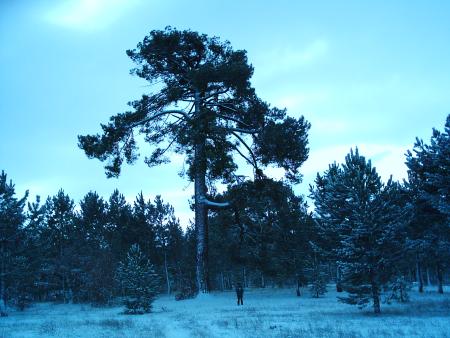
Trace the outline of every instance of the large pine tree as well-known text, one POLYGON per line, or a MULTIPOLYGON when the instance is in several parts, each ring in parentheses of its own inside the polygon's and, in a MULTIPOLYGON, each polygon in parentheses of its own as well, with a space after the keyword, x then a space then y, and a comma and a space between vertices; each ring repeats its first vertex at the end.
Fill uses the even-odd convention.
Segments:
POLYGON ((132 110, 112 117, 109 123, 102 125, 103 135, 79 136, 79 145, 89 157, 107 161, 106 170, 108 176, 118 176, 123 162, 133 163, 137 158, 135 134, 143 134, 146 140, 155 150, 144 160, 150 167, 169 161, 168 151, 184 154, 188 165, 187 176, 194 182, 195 198, 195 223, 197 235, 197 286, 199 291, 208 291, 207 254, 207 221, 208 209, 212 206, 219 206, 209 197, 207 186, 218 180, 229 182, 234 180, 237 166, 234 156, 240 156, 255 169, 255 175, 260 175, 262 167, 273 164, 284 168, 289 179, 296 181, 300 180, 299 168, 308 157, 307 134, 310 124, 302 117, 296 119, 286 116, 286 110, 273 108, 259 98, 249 82, 254 70, 248 63, 246 52, 242 50, 233 50, 229 43, 187 30, 180 31, 170 28, 153 31, 138 44, 137 48, 126 52, 138 66, 132 73, 152 83, 158 83, 160 90, 131 103, 132 110))

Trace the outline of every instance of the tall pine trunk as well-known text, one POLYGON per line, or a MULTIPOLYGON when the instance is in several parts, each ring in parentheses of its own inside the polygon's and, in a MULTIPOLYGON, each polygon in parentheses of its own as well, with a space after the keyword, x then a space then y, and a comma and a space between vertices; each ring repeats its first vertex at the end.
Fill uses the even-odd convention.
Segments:
MULTIPOLYGON (((197 251, 196 274, 198 292, 208 292, 209 290, 207 259, 207 206, 205 202, 206 194, 206 156, 205 152, 206 136, 202 127, 202 125, 198 125, 195 137, 194 154, 194 171, 195 169, 194 180, 195 208, 195 223, 197 239, 197 251)), ((200 95, 197 91, 195 94, 195 116, 198 120, 199 124, 203 119, 201 115, 201 100, 200 95)))
POLYGON ((438 261, 436 266, 437 270, 438 288, 438 293, 443 294, 443 277, 442 264, 438 261))

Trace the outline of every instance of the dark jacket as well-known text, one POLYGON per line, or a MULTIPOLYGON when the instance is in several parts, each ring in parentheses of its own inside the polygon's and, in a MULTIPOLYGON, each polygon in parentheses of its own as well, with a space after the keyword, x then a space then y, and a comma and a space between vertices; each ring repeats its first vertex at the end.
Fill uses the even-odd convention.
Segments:
POLYGON ((244 291, 242 287, 243 286, 238 286, 236 289, 236 293, 238 298, 242 298, 243 296, 244 291))

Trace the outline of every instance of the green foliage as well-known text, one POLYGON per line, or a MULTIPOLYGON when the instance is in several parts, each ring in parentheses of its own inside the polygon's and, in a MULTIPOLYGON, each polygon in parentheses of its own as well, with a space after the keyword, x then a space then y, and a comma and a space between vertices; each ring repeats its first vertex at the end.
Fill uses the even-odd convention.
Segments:
POLYGON ((326 285, 327 279, 327 275, 324 271, 324 267, 319 263, 314 261, 310 270, 310 288, 309 288, 311 295, 315 298, 319 298, 319 297, 327 292, 326 285))
POLYGON ((27 269, 28 263, 22 252, 25 242, 25 233, 23 230, 23 224, 25 220, 24 208, 26 199, 28 195, 28 190, 23 198, 19 199, 15 196, 15 187, 11 180, 8 183, 6 174, 3 170, 0 175, 0 316, 6 315, 6 311, 4 307, 8 299, 23 309, 20 299, 24 299, 27 295, 29 284, 27 269))
POLYGON ((158 292, 160 284, 160 278, 158 274, 156 274, 153 266, 150 262, 142 253, 140 248, 137 244, 133 244, 130 249, 125 260, 120 262, 116 271, 115 280, 120 287, 125 297, 124 303, 126 307, 125 313, 130 314, 139 314, 151 312, 151 306, 158 292))
POLYGON ((254 181, 247 181, 232 186, 221 196, 217 196, 218 200, 227 200, 232 201, 232 208, 215 213, 210 223, 211 254, 214 262, 211 266, 212 271, 216 276, 226 271, 236 271, 246 267, 248 271, 272 281, 277 282, 281 285, 287 281, 293 279, 301 270, 309 256, 310 247, 308 241, 310 234, 312 220, 307 211, 307 206, 303 198, 295 195, 291 187, 282 182, 265 178, 254 181))
POLYGON ((130 72, 152 83, 158 83, 160 91, 148 95, 144 94, 141 99, 130 103, 131 110, 111 117, 109 124, 101 124, 103 134, 79 136, 79 147, 83 149, 88 157, 106 161, 105 169, 108 177, 119 176, 123 162, 134 163, 139 154, 135 140, 135 133, 142 134, 146 142, 151 146, 152 152, 145 160, 149 167, 169 162, 169 151, 185 155, 186 169, 182 171, 191 181, 195 181, 195 223, 199 236, 198 240, 197 281, 198 287, 207 291, 208 280, 207 263, 208 242, 206 224, 210 205, 207 194, 207 185, 214 191, 214 186, 219 179, 226 184, 237 182, 237 155, 254 168, 256 178, 264 177, 262 170, 271 164, 285 169, 285 177, 293 182, 300 182, 299 168, 308 158, 307 135, 310 125, 303 117, 296 119, 286 117, 285 110, 272 107, 257 96, 250 83, 253 70, 247 59, 246 50, 233 50, 229 42, 188 30, 180 31, 167 26, 165 30, 154 30, 139 43, 136 49, 127 51, 128 55, 138 66, 130 72))
POLYGON ((138 44, 136 49, 127 51, 128 55, 138 66, 130 72, 152 83, 159 82, 163 88, 155 94, 143 95, 142 99, 129 103, 133 110, 111 117, 109 123, 102 125, 103 135, 79 136, 79 145, 86 153, 89 158, 97 158, 108 163, 105 168, 108 176, 118 176, 123 162, 133 163, 139 157, 135 140, 135 131, 145 135, 145 140, 154 147, 154 152, 144 161, 151 166, 167 162, 167 151, 187 154, 188 174, 192 181, 198 169, 195 163, 194 144, 204 143, 207 176, 210 181, 222 179, 230 183, 234 178, 233 174, 237 168, 232 154, 243 155, 247 162, 253 166, 274 164, 282 166, 286 171, 287 177, 295 181, 300 179, 298 169, 308 156, 307 135, 310 125, 303 117, 296 119, 286 117, 285 110, 273 108, 258 98, 250 84, 253 68, 249 65, 245 50, 233 50, 229 42, 187 30, 181 32, 168 26, 166 30, 154 30, 138 44), (194 108, 194 101, 200 104, 194 108))
MULTIPOLYGON (((438 265, 438 271, 448 264, 450 247, 450 205, 450 116, 448 114, 444 133, 434 129, 429 144, 425 144, 422 140, 417 139, 412 152, 408 150, 406 162, 408 169, 408 188, 411 201, 414 206, 414 215, 408 231, 410 245, 414 252, 419 264, 425 262, 438 265)), ((442 274, 438 273, 439 284, 442 292, 442 274)))
POLYGON ((341 301, 362 307, 373 301, 375 313, 380 311, 379 305, 381 288, 388 283, 394 274, 398 263, 405 257, 406 250, 404 241, 406 225, 409 221, 411 208, 404 196, 403 188, 399 184, 389 180, 387 184, 383 185, 380 178, 375 169, 357 150, 348 154, 342 166, 332 165, 322 178, 319 174, 316 180, 317 186, 310 194, 316 203, 319 227, 326 238, 324 242, 326 250, 327 245, 333 245, 334 256, 343 275, 342 285, 344 290, 348 292, 348 296, 338 297, 341 301))
POLYGON ((409 296, 409 292, 411 289, 411 283, 403 276, 397 276, 385 287, 385 291, 387 291, 387 296, 385 302, 389 304, 394 300, 401 303, 405 303, 410 300, 409 296))
POLYGON ((449 221, 450 213, 450 119, 450 115, 447 116, 444 133, 434 129, 431 137, 430 144, 425 144, 422 140, 416 139, 414 146, 413 153, 408 150, 407 157, 407 162, 409 178, 412 184, 416 185, 419 190, 421 197, 426 199, 435 208, 441 213, 447 217, 447 222, 449 221))

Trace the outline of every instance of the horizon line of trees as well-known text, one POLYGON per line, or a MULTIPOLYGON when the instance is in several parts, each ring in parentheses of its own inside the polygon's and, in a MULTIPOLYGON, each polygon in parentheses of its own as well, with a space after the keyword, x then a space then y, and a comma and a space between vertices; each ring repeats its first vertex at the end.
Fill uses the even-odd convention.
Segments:
MULTIPOLYGON (((318 297, 325 292, 326 283, 335 282, 337 291, 347 291, 339 297, 341 301, 362 307, 372 303, 375 313, 381 312, 381 301, 393 299, 406 300, 408 287, 412 281, 417 282, 419 291, 423 293, 424 285, 436 284, 438 293, 443 293, 444 279, 448 278, 450 253, 449 191, 450 179, 450 114, 443 133, 434 129, 429 145, 417 139, 413 149, 407 152, 408 180, 401 183, 391 179, 384 183, 369 160, 360 155, 358 149, 351 150, 342 164, 331 163, 327 170, 317 175, 314 186, 310 186, 310 196, 316 206, 313 214, 309 212, 304 197, 295 195, 290 184, 263 177, 230 185, 225 192, 214 196, 217 201, 234 201, 229 208, 210 209, 208 232, 209 249, 207 267, 209 273, 208 290, 228 290, 240 281, 244 287, 295 286, 299 296, 301 286, 309 285, 314 296, 318 297)), ((6 313, 5 302, 22 308, 32 301, 90 302, 96 304, 108 304, 118 297, 126 296, 126 259, 134 245, 135 256, 147 258, 159 283, 152 283, 151 300, 159 292, 176 293, 178 299, 195 295, 197 291, 196 274, 196 232, 193 224, 183 231, 172 207, 158 195, 153 201, 144 199, 142 191, 131 205, 117 189, 107 201, 94 192, 87 193, 76 208, 73 200, 62 190, 42 203, 38 197, 26 206, 27 193, 21 199, 15 196, 14 185, 3 171, 0 176, 0 305, 2 313, 6 313)))

